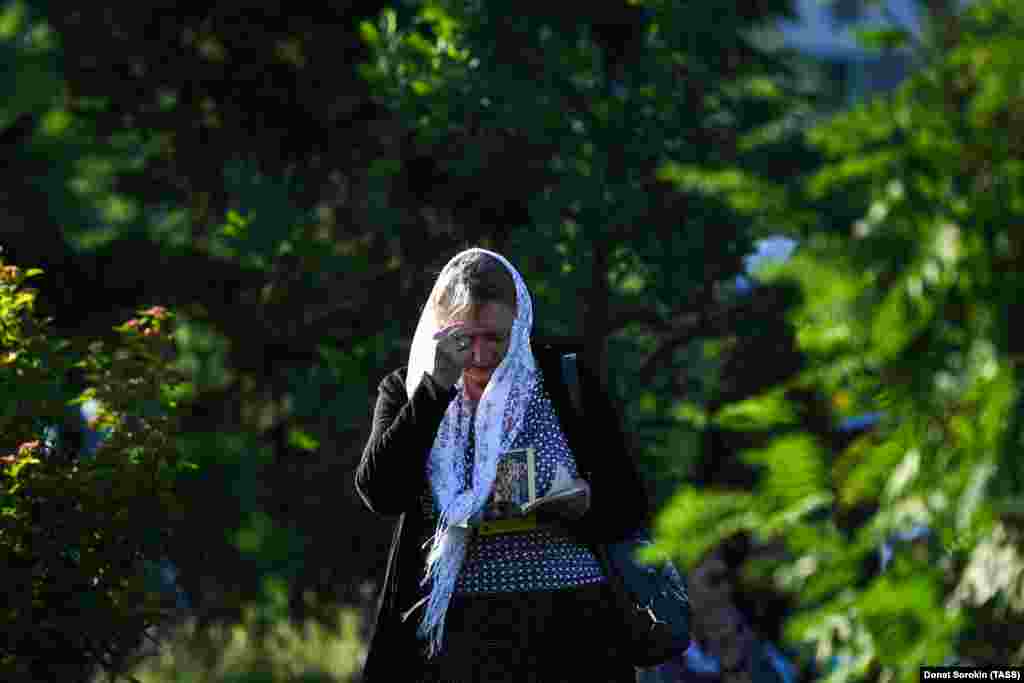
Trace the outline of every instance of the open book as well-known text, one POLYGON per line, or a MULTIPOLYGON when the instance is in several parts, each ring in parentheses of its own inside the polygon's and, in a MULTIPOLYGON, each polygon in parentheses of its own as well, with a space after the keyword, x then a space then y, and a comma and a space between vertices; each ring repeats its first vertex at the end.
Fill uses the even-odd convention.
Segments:
POLYGON ((535 448, 512 449, 501 454, 497 466, 495 482, 491 495, 478 518, 470 525, 476 527, 481 535, 527 531, 538 527, 537 512, 549 506, 563 505, 578 497, 584 497, 588 494, 584 486, 575 484, 567 469, 561 465, 556 466, 555 476, 545 496, 538 496, 538 478, 535 448))

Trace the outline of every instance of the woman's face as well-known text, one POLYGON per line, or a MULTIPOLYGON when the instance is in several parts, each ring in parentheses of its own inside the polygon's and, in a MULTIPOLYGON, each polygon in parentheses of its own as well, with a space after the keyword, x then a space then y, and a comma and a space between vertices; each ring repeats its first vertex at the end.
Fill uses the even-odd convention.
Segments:
POLYGON ((470 320, 464 320, 465 326, 462 333, 470 339, 471 357, 470 366, 463 372, 467 385, 473 385, 482 390, 487 384, 494 371, 502 361, 510 346, 510 336, 515 316, 515 311, 503 303, 489 302, 479 308, 477 318, 470 320))

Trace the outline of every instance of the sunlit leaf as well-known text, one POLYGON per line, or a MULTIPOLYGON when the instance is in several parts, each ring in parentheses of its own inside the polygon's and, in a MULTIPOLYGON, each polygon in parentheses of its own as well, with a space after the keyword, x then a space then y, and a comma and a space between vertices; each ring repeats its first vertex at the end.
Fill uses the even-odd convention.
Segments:
POLYGON ((319 448, 319 441, 309 434, 299 429, 290 429, 288 436, 288 442, 290 446, 306 451, 314 451, 319 448))
POLYGON ((867 48, 877 50, 890 50, 903 47, 907 45, 911 37, 909 31, 903 29, 886 27, 888 28, 870 29, 862 29, 857 31, 855 35, 859 44, 867 48))
POLYGON ((797 421, 796 413, 780 391, 769 394, 726 405, 714 416, 715 422, 721 427, 739 430, 768 429, 784 425, 793 424, 797 421))

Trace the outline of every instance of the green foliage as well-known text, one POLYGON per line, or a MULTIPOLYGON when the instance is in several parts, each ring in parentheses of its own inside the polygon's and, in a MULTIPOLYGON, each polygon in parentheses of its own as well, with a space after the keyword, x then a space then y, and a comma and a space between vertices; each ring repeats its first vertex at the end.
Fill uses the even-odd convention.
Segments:
POLYGON ((176 370, 190 380, 176 387, 179 399, 194 398, 201 391, 215 390, 227 386, 233 379, 233 373, 228 363, 228 355, 230 351, 230 342, 207 321, 183 316, 174 331, 174 340, 179 351, 172 360, 176 370))
MULTIPOLYGON (((802 133, 809 107, 787 60, 755 50, 748 34, 790 4, 602 2, 583 14, 556 4, 426 0, 386 7, 370 2, 236 32, 218 9, 166 20, 161 40, 150 39, 150 12, 88 13, 61 2, 7 2, 0 8, 0 53, 6 60, 0 121, 6 136, 28 126, 10 147, 5 239, 20 240, 13 252, 47 255, 48 306, 63 316, 71 347, 31 321, 32 293, 15 285, 3 293, 0 422, 9 456, 3 518, 31 534, 26 495, 136 511, 134 494, 162 510, 168 537, 197 584, 222 586, 198 600, 224 606, 260 589, 266 576, 311 579, 337 567, 338 515, 355 520, 344 567, 327 582, 342 593, 379 573, 379 559, 359 535, 386 534, 357 516, 355 496, 337 494, 363 443, 376 380, 405 359, 411 324, 437 266, 468 243, 495 247, 518 265, 532 288, 540 325, 553 334, 579 335, 625 408, 627 427, 662 504, 658 546, 690 564, 736 531, 783 545, 786 554, 760 566, 762 580, 793 599, 788 642, 834 680, 910 678, 915 666, 967 655, 1008 662, 1014 654, 983 631, 1020 613, 1016 499, 1024 482, 1019 347, 1009 330, 1020 281, 1022 185, 1018 59, 1023 12, 1014 0, 982 1, 954 21, 936 16, 918 76, 892 96, 874 99, 802 133), (95 460, 69 473, 44 458, 45 429, 73 399, 100 399, 111 437, 95 460), (752 432, 736 464, 755 474, 754 490, 675 488, 716 452, 704 452, 702 438, 710 428, 752 432), (747 299, 731 284, 757 237, 779 233, 800 236, 801 248, 789 262, 758 273, 763 286, 747 299), (891 532, 927 523, 938 545, 879 579, 863 568, 891 532), (138 308, 136 301, 174 301, 174 316, 145 312, 94 349, 75 325, 138 308), (884 413, 877 427, 838 450, 829 426, 868 411, 884 413), (782 381, 773 353, 792 344, 807 363, 782 381), (92 377, 84 393, 63 376, 76 363, 92 377), (786 290, 803 294, 782 321, 786 290), (324 500, 350 506, 325 515, 324 500), (816 411, 793 396, 820 398, 816 411)), ((108 512, 103 529, 76 522, 74 580, 110 575, 128 547, 149 558, 161 544, 137 529, 153 515, 108 512)), ((100 591, 80 590, 87 614, 115 613, 100 591)), ((903 36, 886 30, 864 37, 882 49, 895 48, 903 36)), ((245 664, 225 676, 268 676, 245 664)))
MULTIPOLYGON (((244 511, 235 529, 226 529, 222 541, 236 546, 264 577, 294 577, 306 539, 253 507, 262 449, 243 433, 182 433, 181 420, 197 393, 224 386, 224 347, 215 333, 160 306, 146 308, 117 328, 118 342, 70 345, 51 336, 46 321, 33 314, 36 292, 23 285, 42 271, 0 264, 0 309, 4 334, 0 383, 5 389, 4 448, 15 453, 3 458, 1 550, 5 557, 4 582, 21 588, 22 597, 5 608, 6 636, 0 658, 6 680, 53 675, 78 678, 93 670, 121 671, 139 657, 134 653, 145 629, 162 624, 174 612, 149 582, 153 564, 187 539, 174 538, 187 514, 188 483, 219 469, 233 469, 232 490, 224 493, 244 511), (41 425, 63 424, 65 406, 75 406, 93 400, 100 408, 90 427, 106 433, 104 441, 92 456, 85 458, 62 442, 52 443, 41 425), (79 391, 65 380, 73 372, 81 372, 87 385, 79 391), (64 609, 68 593, 76 594, 76 610, 64 609)), ((224 640, 223 667, 206 671, 186 652, 146 667, 147 676, 226 676, 254 675, 271 670, 278 680, 345 680, 357 666, 359 642, 351 615, 345 617, 343 634, 330 634, 316 623, 297 630, 287 625, 287 584, 269 583, 270 596, 251 609, 260 612, 224 640), (260 646, 247 645, 252 627, 260 630, 260 646)), ((296 428, 289 438, 298 449, 316 449, 316 438, 296 428)))
POLYGON ((227 681, 242 683, 340 683, 352 680, 364 653, 358 635, 358 616, 348 609, 338 614, 338 628, 328 628, 314 620, 296 624, 289 620, 287 605, 287 587, 269 580, 264 587, 264 598, 246 610, 238 623, 221 624, 200 628, 192 618, 176 626, 160 646, 160 652, 135 664, 127 673, 141 683, 221 683, 227 681))
POLYGON ((147 566, 164 556, 167 523, 184 508, 173 487, 180 466, 171 435, 177 431, 177 414, 166 398, 183 379, 168 365, 174 316, 163 307, 151 307, 118 328, 121 340, 112 346, 98 342, 86 348, 53 337, 48 322, 34 313, 36 291, 23 286, 26 279, 40 274, 39 270, 0 265, 0 309, 4 333, 0 382, 4 389, 3 450, 11 454, 3 457, 0 539, 5 585, 17 587, 4 610, 5 635, 0 650, 4 679, 21 681, 25 676, 75 678, 95 668, 116 668, 147 626, 163 620, 166 606, 147 582, 147 566), (70 439, 73 421, 66 410, 88 400, 96 400, 101 408, 93 426, 109 433, 106 441, 90 458, 75 450, 70 439), (84 374, 88 387, 80 392, 68 378, 77 371, 84 374), (67 609, 67 595, 75 595, 75 609, 67 609))
POLYGON ((753 528, 758 518, 752 508, 753 500, 749 494, 712 491, 700 491, 692 487, 682 487, 675 494, 659 517, 655 527, 657 538, 649 557, 653 559, 657 554, 667 550, 680 559, 681 566, 693 566, 704 553, 735 533, 753 528))
MULTIPOLYGON (((423 3, 406 24, 385 10, 376 26, 365 22, 362 32, 375 57, 366 74, 387 93, 386 103, 401 116, 415 122, 416 146, 439 157, 441 171, 460 182, 479 177, 489 193, 506 188, 508 170, 517 175, 517 195, 529 198, 527 213, 501 216, 511 233, 506 251, 523 265, 548 320, 572 330, 586 329, 598 345, 609 335, 608 319, 595 311, 643 308, 662 316, 680 306, 679 294, 736 275, 751 244, 750 231, 779 209, 781 191, 760 181, 753 165, 741 173, 735 159, 724 160, 711 140, 720 132, 724 149, 737 143, 733 138, 775 120, 792 98, 778 88, 767 68, 745 53, 731 73, 692 44, 676 42, 683 26, 689 36, 703 18, 724 48, 738 51, 732 29, 763 16, 700 17, 699 7, 658 4, 645 9, 613 2, 583 20, 556 7, 516 8, 456 1, 423 3), (682 202, 668 189, 676 176, 658 170, 690 168, 713 159, 712 179, 724 188, 720 193, 708 192, 707 205, 686 215, 687 230, 678 230, 682 202), (608 304, 580 308, 576 295, 589 290, 608 304), (698 73, 706 84, 706 94, 680 95, 698 73), (607 279, 607 287, 594 291, 593 282, 607 279), (629 68, 620 60, 628 52, 629 68)), ((697 200, 704 190, 679 184, 682 191, 697 200)))
POLYGON ((770 394, 728 404, 722 407, 715 416, 715 423, 724 428, 741 430, 766 429, 797 423, 797 416, 791 405, 787 402, 781 392, 776 391, 770 394))
MULTIPOLYGON (((823 153, 824 163, 803 173, 806 204, 822 207, 798 252, 788 263, 767 268, 760 276, 766 283, 797 283, 805 297, 790 313, 798 345, 809 361, 798 378, 769 392, 719 410, 717 420, 735 429, 788 429, 765 448, 747 451, 741 458, 759 471, 756 486, 739 507, 735 493, 689 491, 666 509, 659 530, 676 541, 667 548, 689 562, 726 530, 748 530, 755 538, 784 541, 788 552, 759 569, 797 601, 785 634, 830 681, 917 680, 917 666, 969 659, 1020 663, 1019 634, 995 641, 981 629, 1020 618, 1018 592, 1009 582, 1020 576, 1019 519, 1009 501, 1020 497, 1020 345, 1006 332, 1021 282, 1019 220, 1024 191, 1019 170, 1019 73, 1009 66, 1011 54, 1019 54, 1024 18, 1018 2, 977 2, 960 17, 935 16, 933 44, 954 25, 952 48, 930 54, 930 61, 894 94, 865 102, 811 129, 806 138, 823 153), (827 398, 832 426, 842 418, 881 411, 878 423, 834 454, 811 435, 818 429, 787 409, 781 391, 797 386, 827 398), (865 562, 888 540, 917 526, 927 527, 931 534, 908 550, 897 545, 891 563, 883 574, 867 573, 865 562), (851 197, 862 213, 852 224, 836 225, 828 207, 850 207, 851 197), (982 572, 981 557, 1002 559, 982 572)), ((737 174, 715 185, 705 173, 704 187, 726 192, 739 187, 737 174)), ((679 180, 696 183, 703 175, 696 170, 679 180)), ((895 35, 875 35, 888 43, 895 35)))

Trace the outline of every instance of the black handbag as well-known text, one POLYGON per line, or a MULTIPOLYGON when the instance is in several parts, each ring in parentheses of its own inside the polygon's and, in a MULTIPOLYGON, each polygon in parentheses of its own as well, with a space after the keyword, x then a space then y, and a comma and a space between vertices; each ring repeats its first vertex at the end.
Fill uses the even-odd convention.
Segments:
MULTIPOLYGON (((656 564, 641 564, 636 558, 637 551, 651 542, 647 529, 639 529, 630 538, 614 543, 593 544, 592 548, 602 565, 623 616, 624 636, 629 643, 632 662, 637 667, 650 667, 663 663, 684 652, 690 645, 690 613, 685 580, 669 559, 656 564)), ((562 373, 577 417, 583 417, 575 353, 562 355, 562 373)))

